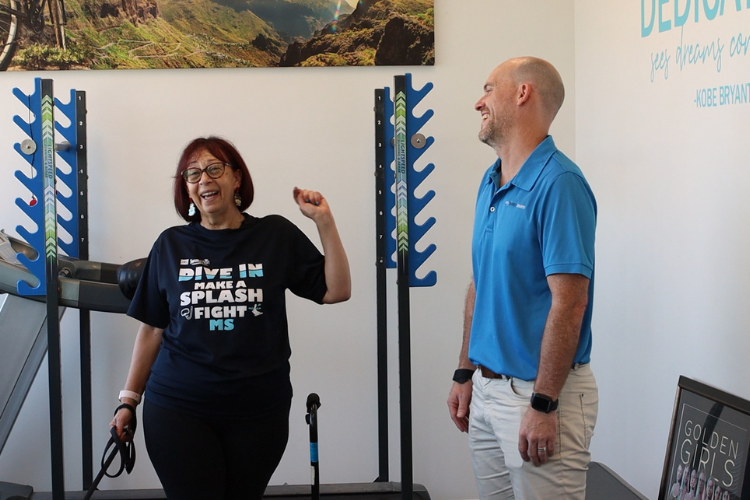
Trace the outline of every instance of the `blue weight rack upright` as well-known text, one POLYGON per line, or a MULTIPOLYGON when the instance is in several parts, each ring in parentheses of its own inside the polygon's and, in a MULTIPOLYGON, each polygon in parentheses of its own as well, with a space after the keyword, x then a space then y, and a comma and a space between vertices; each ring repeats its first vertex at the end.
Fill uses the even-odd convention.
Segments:
MULTIPOLYGON (((17 226, 16 231, 36 252, 36 258, 30 258, 21 252, 16 256, 38 281, 35 287, 21 279, 16 286, 20 296, 45 296, 47 307, 47 326, 51 451, 52 491, 54 500, 65 499, 63 451, 62 386, 61 376, 58 275, 58 248, 63 250, 68 256, 84 260, 88 259, 88 235, 86 109, 85 91, 70 90, 70 100, 65 103, 53 97, 53 80, 36 78, 33 92, 27 95, 15 87, 13 93, 29 111, 28 121, 17 115, 12 119, 28 137, 13 147, 29 165, 31 174, 25 169, 16 170, 15 176, 31 193, 30 201, 17 197, 16 204, 37 227, 30 229, 22 225, 17 226), (67 118, 67 126, 55 119, 56 111, 67 118), (70 169, 64 170, 56 166, 58 156, 70 169), (68 213, 63 216, 57 212, 58 202, 68 213), (67 237, 59 237, 58 227, 67 232, 67 237), (68 194, 63 194, 58 184, 65 184, 68 194), (63 142, 55 142, 56 132, 63 138, 63 142)), ((81 379, 83 483, 85 489, 92 481, 91 388, 90 318, 88 310, 80 310, 81 360, 81 379)))

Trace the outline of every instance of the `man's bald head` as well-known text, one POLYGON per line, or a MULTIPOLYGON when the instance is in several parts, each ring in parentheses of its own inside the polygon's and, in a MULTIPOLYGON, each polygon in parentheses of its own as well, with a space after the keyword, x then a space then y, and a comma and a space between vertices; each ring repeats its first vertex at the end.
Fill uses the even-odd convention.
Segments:
POLYGON ((562 105, 565 95, 564 86, 560 75, 553 65, 542 59, 534 57, 518 57, 505 62, 511 66, 510 74, 516 85, 527 83, 537 90, 545 114, 551 123, 562 105))

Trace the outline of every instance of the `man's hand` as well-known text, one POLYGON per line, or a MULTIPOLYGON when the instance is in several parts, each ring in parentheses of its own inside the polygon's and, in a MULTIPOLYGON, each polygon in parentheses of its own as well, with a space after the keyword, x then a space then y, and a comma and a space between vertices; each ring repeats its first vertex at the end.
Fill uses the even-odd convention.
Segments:
POLYGON ((468 432, 469 422, 469 408, 472 395, 473 386, 471 380, 461 384, 454 382, 447 401, 451 417, 455 424, 461 432, 468 432))
POLYGON ((544 413, 536 410, 529 407, 522 421, 519 433, 519 451, 524 461, 531 461, 535 466, 539 466, 547 462, 548 458, 554 454, 555 450, 555 440, 557 435, 558 419, 556 412, 544 413))

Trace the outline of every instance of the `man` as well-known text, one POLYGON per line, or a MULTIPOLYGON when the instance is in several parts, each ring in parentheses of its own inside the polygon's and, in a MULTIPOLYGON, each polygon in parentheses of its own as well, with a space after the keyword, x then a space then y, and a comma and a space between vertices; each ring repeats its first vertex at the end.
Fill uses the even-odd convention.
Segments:
POLYGON ((483 117, 478 139, 495 149, 499 160, 486 172, 479 189, 472 244, 473 279, 468 290, 465 305, 463 346, 448 401, 451 416, 460 431, 468 432, 478 490, 482 499, 540 499, 559 498, 583 500, 590 454, 588 449, 597 416, 598 390, 588 363, 590 359, 596 201, 579 168, 558 150, 547 132, 565 97, 561 76, 549 62, 527 56, 507 61, 493 70, 475 107, 483 117))

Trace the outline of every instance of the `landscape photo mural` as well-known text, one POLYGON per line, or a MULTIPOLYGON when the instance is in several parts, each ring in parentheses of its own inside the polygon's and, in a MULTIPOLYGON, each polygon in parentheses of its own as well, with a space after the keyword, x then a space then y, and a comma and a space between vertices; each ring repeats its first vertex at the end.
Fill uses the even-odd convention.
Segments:
POLYGON ((134 69, 325 66, 434 65, 434 0, 0 0, 0 70, 12 71, 70 69, 134 69))

